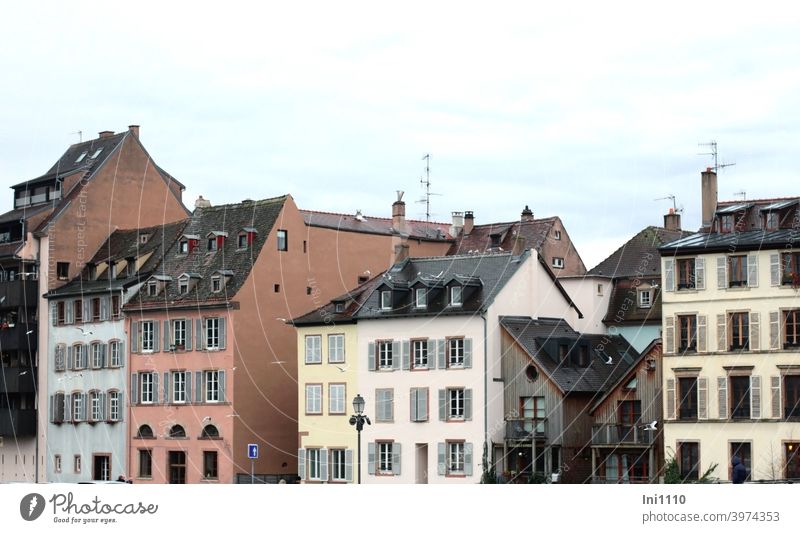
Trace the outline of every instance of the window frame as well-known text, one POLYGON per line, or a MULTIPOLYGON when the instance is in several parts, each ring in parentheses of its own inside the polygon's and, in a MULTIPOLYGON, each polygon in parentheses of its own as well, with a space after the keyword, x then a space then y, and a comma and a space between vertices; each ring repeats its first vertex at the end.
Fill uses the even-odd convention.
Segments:
POLYGON ((378 340, 375 345, 376 347, 376 362, 377 370, 381 371, 381 370, 385 371, 394 370, 394 366, 393 366, 395 354, 393 352, 393 340, 378 340))
POLYGON ((453 421, 461 422, 466 420, 466 415, 465 402, 466 396, 464 387, 448 387, 446 390, 446 419, 448 422, 453 421))
POLYGON ((155 342, 155 329, 153 320, 144 320, 139 322, 139 333, 140 351, 143 353, 150 353, 154 352, 155 342), (146 345, 146 340, 147 342, 147 348, 146 345))
POLYGON ((322 335, 318 334, 313 335, 305 335, 305 364, 309 365, 312 364, 322 364, 322 356, 321 343, 322 335), (314 344, 315 340, 317 341, 315 347, 314 344))
POLYGON ((344 448, 329 448, 329 481, 336 483, 343 483, 347 482, 347 469, 346 454, 347 450, 344 448), (337 476, 337 470, 340 470, 341 475, 337 476), (337 456, 340 456, 340 461, 337 461, 337 456))
POLYGON ((204 349, 212 351, 221 349, 221 328, 220 317, 205 317, 203 320, 203 325, 204 349))
POLYGON ((728 388, 729 392, 728 397, 728 411, 730 420, 749 420, 751 417, 751 398, 752 392, 750 388, 751 382, 751 375, 732 375, 728 377, 728 388))
POLYGON ((696 258, 691 257, 689 258, 680 258, 676 260, 675 267, 678 272, 676 277, 677 281, 676 289, 679 291, 686 290, 696 290, 696 279, 695 275, 696 271, 696 258))
POLYGON ((394 475, 393 466, 393 448, 394 442, 389 440, 379 440, 375 442, 375 474, 385 476, 394 475))
POLYGON ((678 315, 678 345, 681 353, 688 352, 696 352, 698 339, 697 315, 693 314, 688 314, 686 315, 678 315), (686 342, 684 345, 684 339, 686 342))
POLYGON ((414 298, 415 308, 420 309, 427 309, 427 293, 428 292, 426 288, 415 288, 414 294, 414 298))
POLYGON ((696 441, 678 441, 677 445, 679 473, 683 481, 692 480, 698 480, 700 475, 700 442, 696 441), (692 466, 686 469, 684 463, 690 461, 694 459, 692 466), (688 461, 685 455, 688 454, 688 461))
POLYGON ((170 378, 171 381, 170 386, 171 403, 176 404, 187 404, 189 399, 186 394, 187 371, 172 371, 170 378))
POLYGON ((459 285, 454 285, 449 288, 449 305, 452 307, 463 307, 463 286, 459 285), (454 298, 455 294, 458 294, 458 299, 454 298))
POLYGON ((465 368, 465 338, 462 336, 458 337, 446 337, 446 360, 448 369, 461 369, 465 368), (453 344, 457 344, 454 351, 453 344), (458 361, 459 357, 460 352, 460 361, 458 361), (456 361, 454 361, 454 353, 455 357, 456 361), (460 342, 460 348, 458 345, 460 342))
POLYGON ((748 256, 745 254, 738 254, 736 255, 731 255, 726 257, 727 266, 728 288, 743 288, 748 286, 748 256))
POLYGON ((175 350, 186 350, 187 330, 187 319, 181 318, 171 320, 170 325, 170 333, 172 344, 175 348, 175 350), (183 343, 178 343, 178 333, 180 329, 183 343), (179 324, 183 326, 179 328, 179 324))
POLYGON ((555 255, 552 259, 552 267, 556 269, 564 269, 565 267, 565 261, 563 257, 555 257, 555 255))
POLYGON ((305 480, 319 482, 323 481, 321 475, 321 448, 317 447, 306 448, 306 474, 307 476, 305 480))
POLYGON ((328 334, 328 363, 333 364, 341 364, 346 362, 345 338, 345 334, 341 333, 334 333, 332 334, 328 334), (333 355, 338 353, 341 352, 341 358, 334 358, 333 355))
POLYGON ((203 378, 204 386, 204 392, 203 397, 205 403, 212 403, 214 404, 222 402, 220 394, 221 390, 220 376, 218 368, 213 370, 205 370, 203 378))
POLYGON ((466 477, 466 464, 465 460, 466 444, 464 440, 446 440, 446 471, 446 477, 466 477), (455 466, 453 465, 454 450, 456 459, 455 466), (460 465, 460 469, 456 467, 460 465))
POLYGON ((698 376, 679 376, 677 379, 678 396, 677 409, 677 420, 682 420, 697 421, 699 418, 699 389, 698 376), (690 383, 687 388, 684 383, 690 383), (684 407, 684 398, 686 401, 686 407, 684 407), (684 393, 684 388, 689 389, 684 393), (686 417, 683 412, 687 413, 686 417))
POLYGON ((429 339, 425 338, 425 339, 420 338, 418 339, 410 339, 410 345, 411 355, 410 368, 413 370, 430 370, 430 355, 428 351, 428 345, 429 339), (417 354, 417 347, 421 348, 420 352, 424 351, 424 354, 417 354), (425 363, 421 362, 423 355, 425 363), (418 355, 420 356, 418 363, 418 355))
POLYGON ((651 287, 646 289, 638 289, 638 307, 640 308, 647 309, 652 308, 653 302, 653 295, 654 291, 651 287))
POLYGON ((203 471, 202 475, 204 480, 219 480, 219 469, 218 454, 217 450, 203 450, 203 471), (213 456, 213 471, 209 473, 209 461, 213 456))
POLYGON ((329 391, 328 414, 334 416, 341 416, 346 415, 347 407, 347 385, 343 382, 335 382, 333 383, 329 383, 328 387, 329 391), (341 397, 339 400, 341 403, 341 410, 333 410, 334 392, 334 387, 337 390, 341 390, 341 397))
POLYGON ((277 251, 284 252, 288 252, 288 231, 284 229, 278 229, 276 232, 276 239, 277 251))
POLYGON ((750 344, 750 313, 745 311, 729 312, 727 317, 728 345, 728 351, 748 351, 751 349, 750 344))
POLYGON ((137 479, 152 479, 153 453, 153 448, 138 448, 138 460, 137 479), (143 457, 147 458, 146 462, 143 462, 143 457))
POLYGON ((305 383, 305 415, 310 416, 319 416, 323 414, 323 383, 305 383), (310 392, 316 390, 318 391, 318 396, 316 399, 310 392), (309 407, 315 407, 318 403, 318 410, 309 410, 309 407), (315 399, 317 403, 314 403, 315 399))
POLYGON ((154 372, 139 372, 139 404, 150 405, 155 404, 155 395, 156 393, 154 385, 154 372))
POLYGON ((392 310, 392 290, 381 290, 380 293, 380 302, 381 310, 392 310))
POLYGON ((108 412, 107 421, 113 423, 119 422, 121 419, 121 411, 120 392, 116 390, 111 390, 107 392, 108 402, 108 412))

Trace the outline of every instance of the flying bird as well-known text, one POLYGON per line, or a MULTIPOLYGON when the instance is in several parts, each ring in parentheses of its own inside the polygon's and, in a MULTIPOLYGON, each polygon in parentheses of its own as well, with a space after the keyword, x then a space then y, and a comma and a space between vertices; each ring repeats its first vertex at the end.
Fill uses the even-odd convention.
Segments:
POLYGON ((76 327, 76 329, 80 330, 83 336, 93 335, 93 332, 84 330, 82 327, 76 327))
POLYGON ((657 431, 657 421, 651 421, 650 423, 646 425, 641 427, 644 431, 657 431))
POLYGON ((608 356, 608 358, 605 362, 606 365, 610 365, 613 364, 613 358, 610 356, 608 356))
POLYGON ((30 330, 26 332, 26 335, 29 335, 34 333, 34 330, 30 330))
POLYGON ((347 371, 348 367, 346 365, 344 366, 336 366, 336 367, 339 371, 343 373, 347 371))

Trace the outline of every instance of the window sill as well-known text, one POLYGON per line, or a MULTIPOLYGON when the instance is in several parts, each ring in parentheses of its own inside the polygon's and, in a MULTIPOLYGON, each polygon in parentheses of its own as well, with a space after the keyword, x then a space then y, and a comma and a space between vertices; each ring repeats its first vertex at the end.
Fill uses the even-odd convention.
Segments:
POLYGON ((448 423, 463 423, 467 421, 465 418, 449 418, 445 421, 448 423))
POLYGON ((321 365, 322 363, 322 361, 306 361, 305 364, 308 365, 321 365))
POLYGON ((449 473, 445 474, 446 479, 447 478, 465 478, 467 477, 465 473, 464 473, 452 472, 454 473, 449 473))
POLYGON ((427 371, 431 370, 431 368, 427 366, 422 366, 418 367, 413 367, 409 370, 414 371, 427 371))
POLYGON ((346 361, 345 360, 337 361, 333 361, 329 360, 328 363, 329 364, 333 364, 340 365, 345 364, 346 361))

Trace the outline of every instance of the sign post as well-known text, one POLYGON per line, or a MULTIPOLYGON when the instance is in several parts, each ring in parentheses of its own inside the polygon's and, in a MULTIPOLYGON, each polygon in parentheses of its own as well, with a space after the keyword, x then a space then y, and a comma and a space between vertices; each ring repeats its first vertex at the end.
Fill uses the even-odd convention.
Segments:
POLYGON ((254 469, 255 459, 257 459, 259 455, 259 448, 258 444, 248 444, 248 456, 251 461, 251 484, 255 484, 254 469))

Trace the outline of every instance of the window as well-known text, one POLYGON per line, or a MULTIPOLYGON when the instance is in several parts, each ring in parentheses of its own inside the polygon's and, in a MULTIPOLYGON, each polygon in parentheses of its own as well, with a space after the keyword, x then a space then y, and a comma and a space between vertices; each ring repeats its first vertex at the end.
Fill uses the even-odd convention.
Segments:
POLYGON ((785 442, 785 453, 784 458, 785 470, 784 475, 785 479, 791 479, 795 480, 800 478, 800 453, 797 452, 800 450, 800 442, 794 441, 796 442, 785 442))
POLYGON ((72 396, 73 403, 72 418, 73 422, 78 422, 83 420, 84 404, 84 395, 80 393, 74 393, 72 396))
POLYGON ((82 322, 83 320, 83 313, 82 315, 83 308, 82 303, 82 299, 77 299, 72 302, 73 308, 73 315, 75 323, 82 322))
POLYGON ((138 477, 143 478, 152 478, 152 449, 138 449, 139 460, 139 464, 138 477))
POLYGON ((86 360, 85 345, 79 344, 73 345, 73 369, 82 369, 86 368, 86 360))
POLYGON ((448 339, 448 367, 464 367, 464 338, 448 339))
POLYGON ((342 302, 336 302, 335 307, 335 312, 337 313, 341 313, 345 312, 346 305, 342 302))
POLYGON ((140 321, 141 335, 141 350, 144 352, 152 352, 154 349, 154 343, 155 339, 154 332, 154 321, 140 321))
POLYGON ((346 394, 346 384, 331 384, 329 387, 329 414, 345 414, 346 394))
POLYGON ((183 426, 179 424, 175 424, 170 428, 169 433, 169 438, 186 438, 186 432, 183 426))
POLYGON ((120 419, 120 393, 117 391, 112 391, 108 393, 109 403, 109 422, 118 422, 120 419))
POLYGON ((95 422, 102 421, 101 398, 98 392, 92 391, 89 396, 90 398, 91 414, 90 421, 95 422))
POLYGON ((63 345, 57 345, 55 349, 55 371, 60 372, 65 371, 66 367, 66 363, 65 359, 66 355, 66 347, 63 345))
POLYGON ((393 474, 393 461, 392 463, 393 456, 392 452, 393 444, 392 442, 377 442, 378 463, 377 468, 379 474, 393 474))
POLYGON ((589 346, 585 344, 582 344, 578 346, 574 346, 570 353, 570 357, 572 366, 579 368, 584 368, 589 366, 589 346))
POLYGON ((412 343, 412 351, 413 355, 412 368, 416 369, 423 368, 427 369, 429 361, 428 356, 428 340, 414 340, 412 343))
POLYGON ((679 347, 681 352, 696 351, 697 329, 697 321, 695 315, 678 316, 679 334, 679 347))
POLYGON ((306 350, 305 359, 306 364, 317 364, 321 363, 321 335, 309 335, 305 337, 306 350))
POLYGON ((101 321, 101 302, 100 298, 92 298, 91 302, 92 310, 92 321, 101 321))
POLYGON ((697 389, 697 377, 678 378, 679 398, 679 411, 678 415, 680 420, 696 420, 698 416, 697 389))
POLYGON ((241 249, 246 249, 248 246, 248 242, 247 235, 246 233, 242 233, 238 235, 238 248, 241 249))
POLYGON ((320 460, 321 450, 317 448, 309 448, 307 451, 307 459, 306 457, 308 472, 308 480, 321 480, 321 469, 320 460))
POLYGON ((733 229, 734 223, 734 219, 733 215, 725 215, 721 217, 720 224, 720 229, 721 233, 730 233, 733 229))
POLYGON ((378 355, 378 369, 393 369, 393 343, 390 341, 380 341, 377 343, 378 355))
POLYGON ((448 442, 447 445, 447 475, 464 475, 464 460, 465 444, 462 442, 448 442))
POLYGON ((218 370, 205 371, 205 385, 206 389, 205 400, 206 402, 215 403, 221 401, 220 386, 220 374, 218 370))
POLYGON ((217 293, 221 291, 222 287, 221 277, 219 276, 212 276, 211 280, 212 286, 211 290, 213 291, 211 292, 217 293))
POLYGON ((54 470, 56 473, 60 473, 62 468, 61 461, 61 455, 57 454, 55 455, 54 456, 54 470))
POLYGON ((743 255, 738 256, 730 256, 728 259, 728 265, 729 287, 743 287, 747 285, 747 256, 743 255))
POLYGON ((178 283, 179 294, 182 295, 187 294, 189 290, 189 282, 188 278, 179 278, 178 283))
POLYGON ((795 348, 800 347, 800 310, 794 308, 794 310, 783 311, 784 325, 784 348, 795 348))
POLYGON ((322 384, 306 384, 306 414, 322 414, 322 384))
POLYGON ((638 291, 639 301, 639 308, 650 308, 652 305, 652 289, 647 289, 638 291))
POLYGON ((561 240, 562 238, 562 232, 559 230, 555 230, 554 233, 554 239, 557 240, 561 240))
POLYGON ((216 236, 213 236, 207 239, 207 252, 212 252, 217 250, 218 246, 218 244, 216 236))
POLYGON ((603 290, 603 285, 601 284, 597 284, 597 294, 598 296, 602 296, 604 291, 603 290))
POLYGON ((782 276, 782 285, 792 285, 797 286, 800 282, 800 253, 796 252, 792 253, 783 253, 781 258, 782 276))
POLYGON ((56 267, 56 275, 58 280, 68 280, 69 274, 69 262, 57 262, 56 267))
POLYGON ((172 399, 173 403, 185 403, 187 399, 186 396, 186 381, 187 379, 186 372, 180 371, 172 373, 172 399))
POLYGON ((331 481, 337 481, 341 482, 346 481, 346 450, 342 449, 332 449, 330 452, 330 477, 331 481))
POLYGON ((277 247, 278 251, 288 251, 288 234, 286 230, 277 230, 277 247))
POLYGON ((179 254, 188 254, 189 248, 189 244, 187 240, 181 240, 179 244, 179 254))
POLYGON ((203 451, 203 467, 204 479, 218 479, 218 457, 216 451, 203 451))
POLYGON ((113 319, 119 319, 121 316, 121 303, 119 295, 116 294, 111 296, 111 303, 112 307, 111 312, 113 319))
MULTIPOLYGON (((737 455, 748 472, 744 481, 751 481, 752 477, 752 463, 751 442, 730 442, 730 459, 729 464, 731 464, 733 457, 737 455)), ((733 479, 731 475, 729 479, 733 479)))
POLYGON ((456 419, 457 420, 463 420, 465 417, 465 392, 463 388, 456 388, 452 389, 447 389, 448 403, 447 416, 448 420, 456 419))
POLYGON ((376 389, 376 422, 393 422, 393 389, 376 389))
POLYGON ((677 290, 691 290, 695 288, 695 260, 693 257, 688 259, 678 259, 676 265, 678 272, 678 283, 677 290))
POLYGON ((357 277, 357 284, 360 285, 367 282, 369 279, 369 277, 367 276, 362 275, 357 277))
POLYGON ((765 226, 766 224, 766 229, 770 230, 774 230, 779 228, 779 214, 775 212, 768 212, 766 215, 766 219, 765 226))
POLYGON ((678 449, 680 472, 682 480, 697 480, 699 476, 699 443, 693 442, 678 442, 678 449))
POLYGON ((458 307, 462 305, 462 286, 454 286, 450 288, 450 305, 454 307, 458 307))
POLYGON ((749 350, 749 313, 742 312, 740 313, 732 313, 729 315, 730 335, 730 350, 749 350))
POLYGON ((154 403, 154 373, 142 373, 139 375, 140 383, 140 402, 143 404, 150 404, 154 403))
POLYGON ((98 369, 103 367, 103 345, 99 343, 94 343, 91 345, 92 355, 92 368, 98 369))
POLYGON ((81 455, 75 455, 74 457, 74 461, 73 465, 74 473, 78 474, 81 473, 81 468, 82 464, 81 455))
POLYGON ((175 349, 180 350, 184 350, 186 347, 186 319, 177 319, 172 321, 172 339, 175 349))
POLYGON ((731 402, 731 418, 736 419, 750 419, 750 376, 734 376, 730 378, 731 402))
POLYGON ((553 257, 552 260, 552 266, 555 268, 559 269, 563 269, 565 264, 563 258, 559 257, 553 257))
POLYGON ((800 415, 800 375, 788 375, 784 377, 783 389, 784 411, 785 418, 790 419, 797 419, 800 415))
POLYGON ((410 418, 412 422, 422 422, 427 421, 429 416, 428 411, 428 388, 412 388, 410 391, 410 418))
POLYGON ((212 424, 208 424, 202 430, 200 438, 203 439, 219 439, 220 437, 219 431, 217 427, 212 424))
POLYGON ((100 154, 103 150, 103 148, 99 148, 92 154, 90 158, 92 159, 96 159, 100 154))
POLYGON ((61 301, 56 303, 57 317, 57 325, 65 325, 65 302, 61 301))
POLYGON ((88 151, 83 151, 78 157, 75 161, 75 163, 79 163, 80 162, 85 158, 88 153, 88 151))
POLYGON ((390 310, 392 307, 392 295, 391 291, 380 291, 381 305, 381 309, 386 310, 390 310))
POLYGON ((137 434, 137 438, 143 439, 154 438, 154 434, 152 428, 146 424, 142 424, 138 429, 137 434))
POLYGON ((618 414, 619 424, 618 429, 619 433, 618 436, 621 442, 631 442, 634 438, 634 427, 640 424, 641 414, 641 400, 624 400, 618 402, 618 414))
POLYGON ((328 335, 328 339, 329 363, 345 363, 345 336, 342 334, 336 334, 334 335, 328 335))
POLYGON ((545 407, 545 397, 521 397, 521 410, 523 419, 524 429, 527 433, 541 436, 545 435, 546 412, 545 407))
POLYGON ((427 290, 424 288, 417 288, 415 291, 415 307, 420 308, 427 308, 427 290))
POLYGON ((205 319, 205 349, 220 349, 220 319, 216 317, 205 319))
POLYGON ((158 289, 157 282, 155 281, 150 281, 149 283, 148 281, 147 292, 148 296, 152 297, 157 295, 158 293, 158 289))
POLYGON ((280 284, 274 284, 274 291, 275 293, 279 293, 280 291, 280 284))

